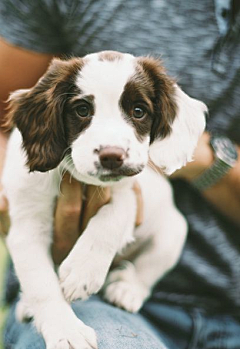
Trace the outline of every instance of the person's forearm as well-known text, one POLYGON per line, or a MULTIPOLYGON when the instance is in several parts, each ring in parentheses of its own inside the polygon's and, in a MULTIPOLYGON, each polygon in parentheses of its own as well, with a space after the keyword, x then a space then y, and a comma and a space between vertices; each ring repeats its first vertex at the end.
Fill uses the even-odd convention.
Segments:
POLYGON ((187 164, 187 165, 178 170, 170 176, 172 177, 170 178, 183 178, 191 182, 193 180, 196 178, 214 163, 214 156, 213 151, 210 145, 210 137, 209 133, 205 132, 199 140, 198 144, 193 157, 193 161, 188 163, 187 164))
MULTIPOLYGON (((240 147, 238 147, 238 160, 233 169, 229 170, 229 172, 214 185, 207 189, 201 193, 223 214, 239 225, 240 225, 240 152, 240 147)), ((208 133, 205 133, 201 139, 200 138, 199 144, 195 152, 194 161, 183 168, 179 170, 174 173, 173 178, 182 178, 190 182, 196 178, 214 163, 214 154, 212 149, 209 143, 210 137, 208 133)))

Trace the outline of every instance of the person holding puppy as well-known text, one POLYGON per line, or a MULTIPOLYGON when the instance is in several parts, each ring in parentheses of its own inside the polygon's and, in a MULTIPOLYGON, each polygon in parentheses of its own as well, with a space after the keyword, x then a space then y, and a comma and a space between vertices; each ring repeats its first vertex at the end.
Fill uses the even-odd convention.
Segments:
MULTIPOLYGON (((81 1, 7 1, 0 3, 0 87, 0 93, 2 116, 6 107, 5 101, 11 91, 32 86, 45 71, 52 57, 65 54, 82 56, 87 53, 104 49, 119 50, 137 55, 161 54, 169 74, 177 78, 184 91, 208 105, 210 114, 207 131, 202 137, 195 153, 195 161, 173 174, 173 183, 176 203, 187 219, 189 226, 189 236, 181 258, 176 268, 161 280, 139 314, 130 314, 106 304, 95 296, 85 303, 76 302, 74 309, 86 323, 96 330, 99 340, 99 348, 187 348, 194 347, 234 349, 240 346, 239 334, 240 324, 239 277, 240 175, 239 145, 240 141, 239 97, 240 93, 239 62, 240 45, 239 40, 239 6, 236 1, 222 3, 218 0, 197 2, 192 0, 185 4, 173 0, 166 2, 107 1, 101 0, 89 2, 81 1)), ((79 218, 81 210, 81 184, 75 181, 70 185, 67 175, 62 182, 62 195, 57 202, 55 222, 55 242, 53 246, 53 258, 59 264, 68 253, 79 235, 79 218)), ((43 340, 34 331, 30 324, 20 324, 14 319, 13 304, 7 323, 5 334, 5 348, 44 348, 43 340)), ((95 196, 97 200, 90 200, 84 215, 85 222, 104 204, 110 200, 108 189, 104 191, 101 200, 96 196, 94 187, 89 187, 87 197, 95 196)), ((1 204, 2 210, 1 220, 3 232, 7 226, 7 203, 3 196, 1 204)), ((1 168, 7 137, 1 132, 1 168)))

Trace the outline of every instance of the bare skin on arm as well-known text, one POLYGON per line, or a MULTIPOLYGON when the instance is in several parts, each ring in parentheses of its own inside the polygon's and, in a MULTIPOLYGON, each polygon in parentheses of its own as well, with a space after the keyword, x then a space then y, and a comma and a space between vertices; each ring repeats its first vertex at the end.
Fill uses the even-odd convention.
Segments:
MULTIPOLYGON (((207 189, 202 193, 207 199, 216 209, 235 223, 240 226, 240 156, 240 148, 238 145, 238 160, 236 164, 224 177, 220 179, 218 183, 207 189)), ((172 176, 172 178, 182 178, 190 182, 212 165, 214 161, 214 155, 211 147, 209 144, 210 136, 206 131, 199 141, 199 143, 194 156, 194 161, 188 164, 188 165, 177 171, 172 176)))

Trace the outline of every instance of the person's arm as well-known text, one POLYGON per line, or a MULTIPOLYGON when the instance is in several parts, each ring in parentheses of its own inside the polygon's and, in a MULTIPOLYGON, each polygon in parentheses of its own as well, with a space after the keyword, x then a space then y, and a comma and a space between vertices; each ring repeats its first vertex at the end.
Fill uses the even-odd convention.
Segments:
MULTIPOLYGON (((234 167, 222 178, 214 185, 202 192, 203 195, 224 215, 240 226, 240 148, 238 145, 238 160, 234 167)), ((176 172, 171 176, 174 178, 182 178, 190 182, 196 178, 214 163, 214 153, 209 143, 210 139, 210 136, 206 131, 200 140, 194 156, 194 161, 176 172)))

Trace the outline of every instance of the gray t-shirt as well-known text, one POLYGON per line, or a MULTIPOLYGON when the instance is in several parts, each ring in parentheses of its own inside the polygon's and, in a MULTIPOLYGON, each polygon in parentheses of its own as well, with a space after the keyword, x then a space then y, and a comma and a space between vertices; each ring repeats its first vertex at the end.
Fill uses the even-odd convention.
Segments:
MULTIPOLYGON (((110 49, 140 55, 151 54, 157 56, 161 55, 169 74, 177 78, 178 82, 189 95, 205 102, 208 106, 210 113, 208 124, 209 129, 224 132, 240 142, 240 18, 229 10, 217 8, 218 0, 190 0, 186 1, 170 0, 91 0, 0 0, 0 35, 10 42, 31 50, 40 52, 81 56, 91 52, 110 49), (222 20, 226 25, 225 32, 218 29, 222 20), (216 20, 216 10, 221 14, 216 20), (231 28, 227 30, 227 24, 231 24, 231 28)), ((178 181, 175 185, 177 203, 189 221, 190 231, 187 244, 177 268, 158 285, 154 296, 161 300, 185 304, 197 304, 210 308, 222 308, 223 304, 240 312, 240 235, 238 229, 216 213, 207 202, 187 184, 178 181)))

